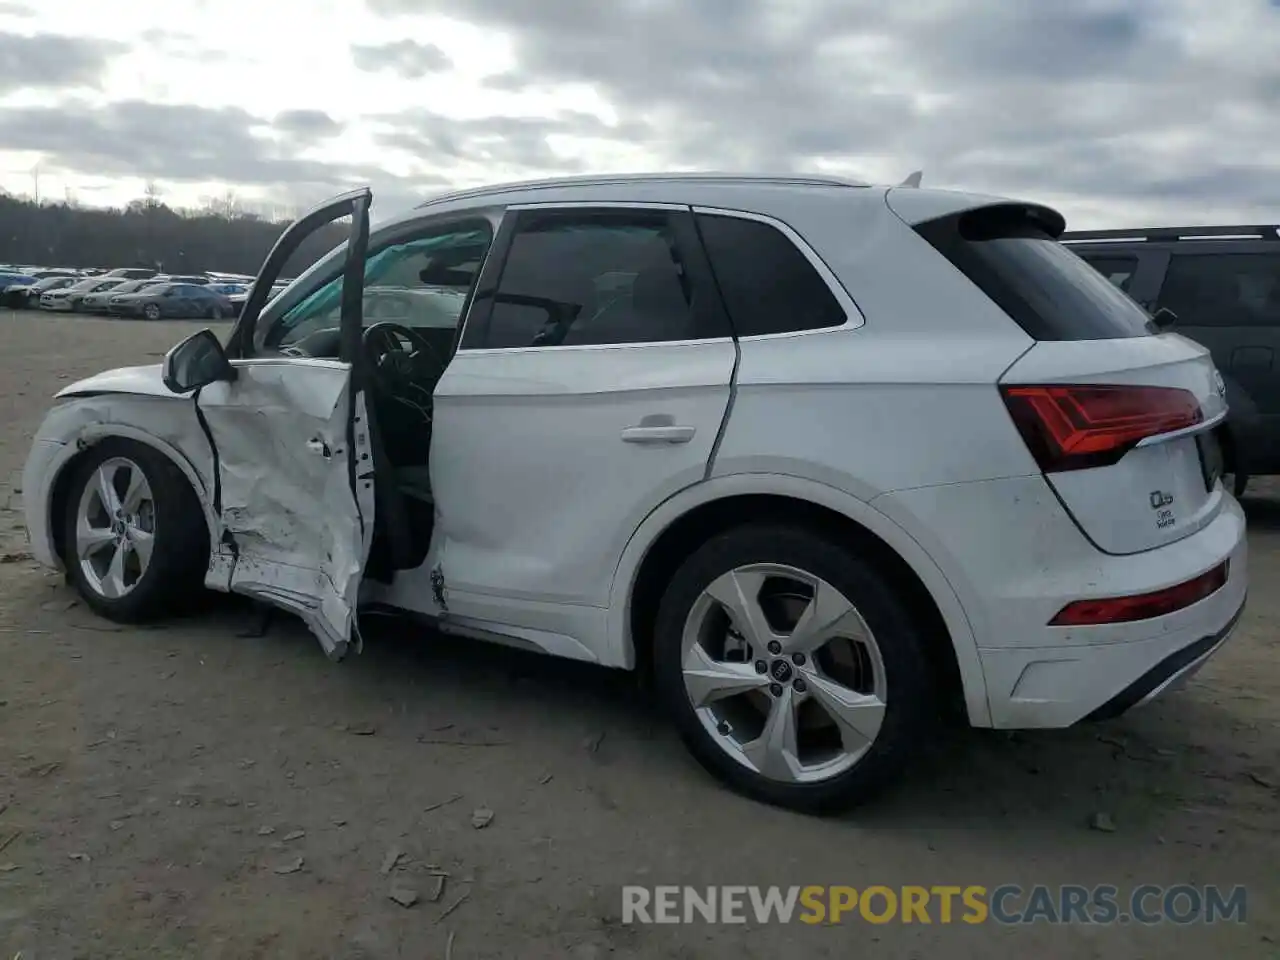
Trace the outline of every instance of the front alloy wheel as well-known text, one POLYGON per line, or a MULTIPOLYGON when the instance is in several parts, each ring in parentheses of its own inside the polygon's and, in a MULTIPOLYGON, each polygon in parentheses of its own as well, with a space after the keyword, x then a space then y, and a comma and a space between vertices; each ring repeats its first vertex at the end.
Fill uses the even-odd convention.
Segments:
POLYGON ((146 319, 151 320, 158 320, 161 316, 161 311, 158 305, 154 304, 149 304, 144 307, 143 313, 146 319))
POLYGON ((152 447, 132 440, 113 437, 99 442, 79 456, 69 469, 74 470, 61 503, 63 511, 60 551, 70 580, 90 608, 102 615, 121 622, 139 622, 188 606, 203 592, 203 582, 209 559, 209 537, 203 508, 185 474, 170 459, 152 447))
POLYGON ((85 584, 106 599, 118 599, 131 592, 145 574, 150 563, 155 535, 155 504, 150 485, 138 464, 124 457, 114 457, 101 463, 82 491, 77 511, 75 551, 85 584))

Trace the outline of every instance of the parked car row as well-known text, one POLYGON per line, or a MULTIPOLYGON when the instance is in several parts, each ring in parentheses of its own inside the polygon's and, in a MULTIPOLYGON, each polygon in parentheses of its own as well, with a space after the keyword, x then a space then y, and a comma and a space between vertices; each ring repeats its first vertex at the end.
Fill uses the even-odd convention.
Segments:
MULTIPOLYGON (((236 274, 215 273, 186 275, 167 275, 143 268, 119 268, 107 271, 89 271, 58 268, 22 273, 11 272, 18 269, 0 265, 0 307, 11 309, 36 309, 54 312, 89 313, 150 319, 175 318, 231 319, 237 316, 250 291, 254 278, 236 274)), ((281 282, 273 286, 273 296, 287 284, 281 282)))

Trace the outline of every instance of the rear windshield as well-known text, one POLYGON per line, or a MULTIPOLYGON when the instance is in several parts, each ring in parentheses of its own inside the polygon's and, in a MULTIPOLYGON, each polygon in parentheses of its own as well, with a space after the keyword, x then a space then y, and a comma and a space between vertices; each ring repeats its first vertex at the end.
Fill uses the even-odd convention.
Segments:
POLYGON ((1131 298, 1055 238, 1033 215, 1034 208, 998 205, 952 215, 918 225, 915 230, 998 305, 1033 339, 1044 341, 1073 341, 1141 337, 1158 332, 1148 313, 1131 298))

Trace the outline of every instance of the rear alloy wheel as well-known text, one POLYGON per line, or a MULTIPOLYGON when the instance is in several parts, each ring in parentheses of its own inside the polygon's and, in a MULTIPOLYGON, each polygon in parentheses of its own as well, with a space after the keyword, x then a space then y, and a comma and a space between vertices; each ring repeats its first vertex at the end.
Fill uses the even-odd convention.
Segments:
POLYGON ((146 319, 151 320, 159 320, 161 316, 161 311, 158 305, 154 304, 149 304, 144 307, 143 313, 146 319))
POLYGON ((773 804, 811 812, 830 812, 860 803, 893 778, 916 745, 920 729, 932 711, 932 687, 918 627, 894 589, 865 558, 800 527, 751 527, 729 531, 704 545, 676 573, 660 606, 655 639, 655 679, 689 749, 707 769, 742 793, 773 804))
POLYGON ((68 576, 92 609, 111 619, 129 622, 142 621, 169 611, 199 594, 208 560, 208 534, 202 510, 185 476, 168 458, 142 443, 115 438, 102 441, 88 452, 76 466, 65 503, 63 553, 68 576))

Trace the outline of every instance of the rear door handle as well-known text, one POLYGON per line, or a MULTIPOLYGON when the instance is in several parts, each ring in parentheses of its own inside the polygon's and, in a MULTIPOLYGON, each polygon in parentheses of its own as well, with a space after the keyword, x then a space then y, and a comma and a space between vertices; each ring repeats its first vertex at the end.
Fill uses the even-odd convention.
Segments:
POLYGON ((669 423, 649 425, 642 422, 642 424, 625 428, 621 435, 623 442, 642 444, 680 444, 689 442, 695 435, 696 429, 692 426, 678 425, 669 423))
POLYGON ((316 437, 306 442, 307 450, 328 460, 331 456, 331 451, 328 445, 323 439, 316 437))

